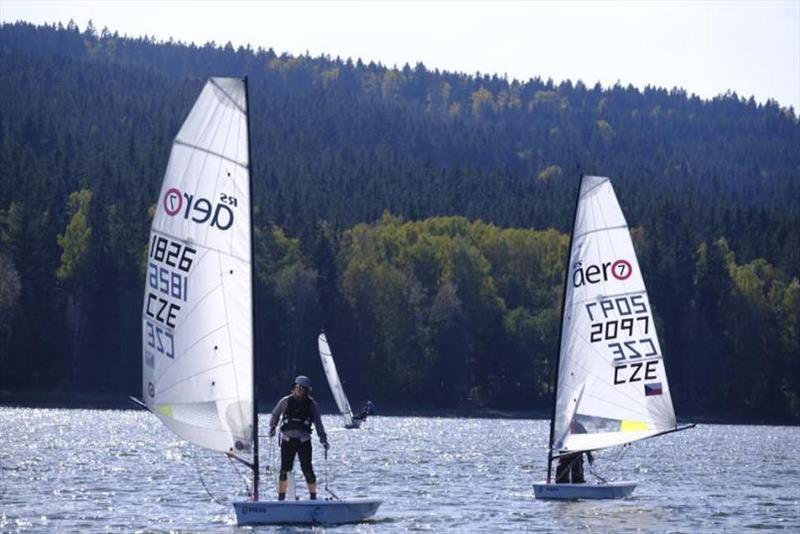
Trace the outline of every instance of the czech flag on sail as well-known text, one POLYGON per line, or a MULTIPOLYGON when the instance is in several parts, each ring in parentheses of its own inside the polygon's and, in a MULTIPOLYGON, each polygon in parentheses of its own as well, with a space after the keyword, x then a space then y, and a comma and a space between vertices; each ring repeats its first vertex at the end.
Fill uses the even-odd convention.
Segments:
POLYGON ((660 382, 645 384, 644 387, 645 396, 651 396, 660 395, 663 393, 662 386, 660 382))

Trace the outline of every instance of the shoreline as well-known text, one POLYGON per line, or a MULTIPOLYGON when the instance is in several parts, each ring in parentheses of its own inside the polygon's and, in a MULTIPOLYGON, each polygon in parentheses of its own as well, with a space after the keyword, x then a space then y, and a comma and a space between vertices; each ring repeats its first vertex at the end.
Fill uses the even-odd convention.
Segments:
MULTIPOLYGON (((126 397, 118 395, 88 394, 58 391, 52 392, 20 391, 0 390, 0 408, 63 409, 128 410, 143 409, 126 397)), ((480 407, 441 408, 414 406, 392 406, 388 407, 379 405, 379 410, 376 416, 389 417, 429 417, 452 418, 501 419, 517 420, 521 419, 548 420, 550 416, 549 411, 541 410, 523 410, 517 411, 480 407)), ((692 423, 696 424, 786 426, 800 426, 800 422, 770 420, 766 419, 749 419, 741 417, 706 416, 679 416, 679 424, 692 423)), ((332 402, 318 402, 323 415, 338 415, 332 402)), ((262 415, 269 413, 270 407, 262 401, 258 413, 262 415)))
MULTIPOLYGON (((131 410, 144 409, 126 397, 115 395, 91 394, 63 392, 39 392, 31 391, 15 392, 7 390, 0 390, 0 407, 18 408, 63 409, 131 410)), ((431 417, 464 418, 515 419, 549 419, 549 414, 541 410, 511 411, 477 407, 471 408, 396 407, 398 406, 382 407, 377 416, 396 417, 431 417)), ((322 415, 339 415, 333 402, 318 401, 322 415)), ((269 414, 272 405, 262 400, 259 409, 259 414, 269 414)))

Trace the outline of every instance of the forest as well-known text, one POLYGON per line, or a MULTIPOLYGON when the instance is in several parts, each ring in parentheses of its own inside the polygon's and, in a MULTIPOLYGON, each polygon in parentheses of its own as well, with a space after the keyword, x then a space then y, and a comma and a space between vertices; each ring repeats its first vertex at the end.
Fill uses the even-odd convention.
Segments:
POLYGON ((549 409, 571 219, 580 173, 610 176, 628 221, 655 314, 676 411, 682 419, 800 423, 800 124, 796 110, 730 93, 704 100, 679 88, 586 85, 583 81, 515 80, 491 74, 446 72, 417 65, 387 66, 352 58, 297 56, 212 42, 201 45, 120 35, 105 28, 17 23, 0 25, 0 341, 0 391, 5 399, 33 392, 120 397, 141 396, 141 318, 148 234, 172 140, 206 79, 211 76, 250 77, 255 220, 257 352, 262 409, 287 390, 296 372, 324 382, 316 347, 317 333, 325 330, 345 385, 355 405, 368 399, 398 410, 425 409, 543 411, 549 409))

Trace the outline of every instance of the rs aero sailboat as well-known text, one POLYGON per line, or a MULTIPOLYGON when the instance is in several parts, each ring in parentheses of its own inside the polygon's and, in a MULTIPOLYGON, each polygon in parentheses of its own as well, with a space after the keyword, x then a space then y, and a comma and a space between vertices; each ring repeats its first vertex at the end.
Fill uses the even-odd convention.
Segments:
POLYGON ((259 446, 254 348, 252 189, 248 85, 246 78, 211 78, 205 85, 174 141, 152 225, 148 253, 148 267, 143 309, 143 404, 170 430, 187 441, 238 460, 252 470, 251 500, 233 503, 239 525, 291 523, 351 523, 373 517, 382 501, 371 499, 274 501, 259 501, 259 446))
POLYGON ((647 293, 626 222, 609 179, 605 177, 582 176, 575 211, 563 297, 559 356, 556 362, 553 406, 551 418, 546 482, 533 484, 536 499, 609 499, 626 497, 633 492, 637 482, 567 483, 552 480, 552 460, 578 461, 582 453, 623 445, 664 434, 694 427, 677 425, 661 350, 647 293))
POLYGON ((321 360, 326 377, 333 396, 339 410, 344 420, 344 426, 348 429, 358 429, 360 425, 360 421, 354 418, 351 407, 340 380, 330 347, 327 340, 326 334, 323 332, 318 337, 318 348, 321 360))

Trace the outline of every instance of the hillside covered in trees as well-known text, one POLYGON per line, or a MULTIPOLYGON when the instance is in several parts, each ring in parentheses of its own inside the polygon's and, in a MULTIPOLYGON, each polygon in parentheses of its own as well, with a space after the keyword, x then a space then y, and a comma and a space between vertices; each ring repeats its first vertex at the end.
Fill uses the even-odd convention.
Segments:
POLYGON ((579 81, 511 80, 493 75, 441 72, 419 65, 390 68, 353 59, 281 55, 269 50, 132 39, 92 27, 38 27, 21 23, 0 26, 0 377, 0 391, 53 391, 124 396, 140 392, 142 287, 149 226, 173 137, 208 76, 250 76, 251 89, 260 385, 264 400, 283 392, 296 371, 323 380, 315 343, 319 330, 326 330, 345 384, 356 402, 369 398, 395 407, 547 409, 558 334, 561 286, 579 173, 611 176, 632 231, 657 319, 677 413, 684 417, 800 422, 800 129, 795 110, 728 94, 706 101, 679 89, 588 86, 579 81))

